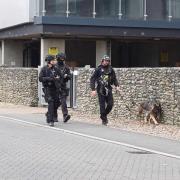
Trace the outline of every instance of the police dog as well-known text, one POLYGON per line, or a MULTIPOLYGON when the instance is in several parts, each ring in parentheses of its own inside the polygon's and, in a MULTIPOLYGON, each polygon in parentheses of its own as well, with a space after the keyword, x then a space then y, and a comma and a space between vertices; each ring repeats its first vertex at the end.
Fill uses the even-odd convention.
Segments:
POLYGON ((142 103, 141 103, 138 108, 138 116, 142 116, 140 115, 144 114, 144 122, 147 123, 148 121, 149 125, 152 121, 155 125, 158 125, 160 122, 162 114, 162 110, 160 102, 156 101, 146 101, 142 103))

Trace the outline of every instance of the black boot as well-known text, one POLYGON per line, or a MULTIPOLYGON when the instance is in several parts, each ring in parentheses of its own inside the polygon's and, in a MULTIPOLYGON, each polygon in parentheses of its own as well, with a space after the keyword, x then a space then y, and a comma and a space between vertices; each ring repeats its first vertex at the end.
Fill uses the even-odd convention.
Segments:
POLYGON ((100 117, 102 120, 102 125, 103 125, 107 126, 108 122, 107 116, 105 115, 101 115, 100 117))
POLYGON ((55 117, 53 118, 54 122, 58 122, 58 117, 55 117))
POLYGON ((49 125, 50 121, 48 117, 48 112, 45 113, 46 119, 46 121, 49 125))
POLYGON ((50 125, 52 127, 54 127, 54 122, 50 122, 49 126, 50 125))
POLYGON ((71 116, 69 115, 65 115, 64 118, 63 122, 65 123, 69 120, 71 116))

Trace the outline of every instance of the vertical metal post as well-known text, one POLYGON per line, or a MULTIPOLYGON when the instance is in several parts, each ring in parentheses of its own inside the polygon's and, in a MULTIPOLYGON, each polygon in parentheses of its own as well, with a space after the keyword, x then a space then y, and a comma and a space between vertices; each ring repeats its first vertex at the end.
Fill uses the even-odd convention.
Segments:
POLYGON ((70 13, 69 8, 69 0, 67 0, 67 4, 66 15, 67 19, 68 18, 70 13))
POLYGON ((122 4, 121 0, 119 0, 119 14, 118 15, 119 19, 122 19, 122 7, 121 2, 122 4))
POLYGON ((109 41, 106 41, 106 54, 111 57, 111 40, 107 40, 109 41))
POLYGON ((169 0, 168 6, 169 12, 168 16, 168 20, 171 21, 172 17, 172 4, 171 0, 169 0))
POLYGON ((147 12, 147 5, 146 0, 144 0, 144 20, 147 20, 147 15, 148 17, 147 12))
POLYGON ((45 42, 43 38, 41 38, 41 61, 40 66, 44 66, 45 62, 44 60, 45 58, 45 42))
POLYGON ((1 41, 2 47, 2 65, 6 64, 5 63, 5 40, 3 40, 1 41))
POLYGON ((41 0, 36 0, 36 16, 39 16, 40 14, 39 10, 40 11, 39 5, 41 3, 39 1, 41 0))
POLYGON ((74 70, 73 75, 72 84, 73 82, 72 87, 72 92, 73 90, 72 95, 72 102, 73 100, 72 105, 73 108, 77 108, 77 88, 76 84, 77 86, 77 81, 78 71, 76 70, 74 70))
POLYGON ((46 14, 45 4, 45 0, 43 0, 43 6, 42 15, 45 16, 46 14))
POLYGON ((96 4, 95 6, 96 0, 93 0, 93 18, 97 17, 96 16, 96 4))

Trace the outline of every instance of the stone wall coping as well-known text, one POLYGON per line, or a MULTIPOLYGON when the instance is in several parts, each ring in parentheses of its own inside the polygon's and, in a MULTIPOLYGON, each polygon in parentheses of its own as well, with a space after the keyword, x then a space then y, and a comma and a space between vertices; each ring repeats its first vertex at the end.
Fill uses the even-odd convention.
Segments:
MULTIPOLYGON (((156 69, 154 70, 168 70, 172 69, 176 70, 180 70, 180 67, 135 67, 121 68, 114 68, 113 66, 113 69, 118 70, 118 69, 125 70, 133 69, 134 70, 146 70, 144 69, 151 70, 152 68, 152 70, 156 69)), ((76 67, 80 70, 85 70, 86 69, 87 70, 85 67, 76 67)), ((96 68, 90 68, 89 70, 92 70, 96 68)))
POLYGON ((22 70, 33 70, 31 69, 36 70, 38 69, 36 68, 29 67, 31 68, 25 67, 0 67, 0 69, 10 69, 10 70, 14 69, 17 70, 15 69, 22 70))

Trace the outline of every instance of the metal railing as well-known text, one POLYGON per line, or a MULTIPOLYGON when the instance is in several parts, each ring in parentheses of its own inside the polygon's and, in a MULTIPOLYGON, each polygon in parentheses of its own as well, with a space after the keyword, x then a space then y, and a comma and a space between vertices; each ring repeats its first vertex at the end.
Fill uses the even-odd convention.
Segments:
MULTIPOLYGON (((166 7, 163 8, 168 11, 166 16, 169 21, 171 21, 173 17, 173 7, 177 6, 178 4, 178 2, 174 0, 163 0, 166 1, 166 7)), ((46 10, 46 0, 37 0, 36 3, 36 15, 44 16, 47 14, 48 10, 47 8, 46 10)), ((127 13, 123 9, 126 4, 124 5, 124 1, 122 0, 117 0, 117 1, 115 5, 118 5, 117 18, 117 19, 121 20, 122 19, 127 15, 122 13, 127 13)), ((141 18, 146 21, 148 17, 147 10, 147 0, 141 0, 141 5, 142 11, 143 13, 141 18)), ((98 0, 92 0, 92 7, 91 17, 93 18, 97 18, 97 13, 98 15, 97 8, 97 4, 98 0)), ((72 13, 70 8, 70 4, 74 1, 66 0, 66 8, 64 11, 66 17, 69 18, 72 13)), ((134 4, 134 0, 132 0, 131 7, 132 5, 133 2, 134 4)), ((56 15, 55 13, 54 15, 56 15)), ((175 18, 177 18, 176 16, 175 18)), ((75 1, 74 2, 75 4, 75 1)), ((85 4, 85 1, 84 2, 85 4)))

